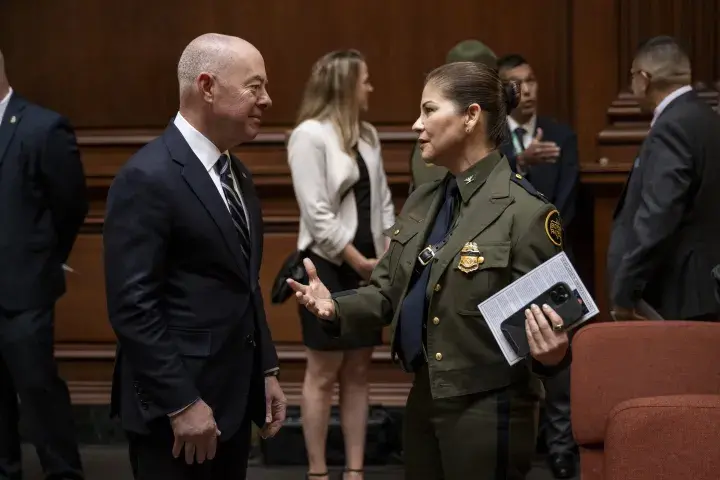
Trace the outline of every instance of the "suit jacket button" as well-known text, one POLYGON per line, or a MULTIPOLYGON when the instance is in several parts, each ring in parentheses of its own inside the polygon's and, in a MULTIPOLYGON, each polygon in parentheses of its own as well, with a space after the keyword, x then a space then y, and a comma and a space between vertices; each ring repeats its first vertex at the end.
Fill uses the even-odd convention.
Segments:
POLYGON ((442 288, 440 284, 436 284, 434 288, 435 293, 436 292, 439 292, 441 289, 442 288))
POLYGON ((435 358, 437 361, 441 361, 443 357, 442 353, 439 352, 435 354, 435 358))
POLYGON ((434 317, 432 320, 432 321, 434 325, 438 325, 440 323, 440 319, 438 317, 434 317))

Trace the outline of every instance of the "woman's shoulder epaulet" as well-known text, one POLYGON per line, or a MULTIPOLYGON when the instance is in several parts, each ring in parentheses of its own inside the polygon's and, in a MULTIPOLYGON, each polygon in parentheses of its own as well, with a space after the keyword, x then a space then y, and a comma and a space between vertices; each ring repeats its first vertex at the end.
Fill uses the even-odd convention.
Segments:
POLYGON ((545 203, 550 203, 550 201, 540 192, 535 188, 529 180, 520 174, 514 173, 511 176, 511 180, 522 188, 531 195, 539 199, 545 203))

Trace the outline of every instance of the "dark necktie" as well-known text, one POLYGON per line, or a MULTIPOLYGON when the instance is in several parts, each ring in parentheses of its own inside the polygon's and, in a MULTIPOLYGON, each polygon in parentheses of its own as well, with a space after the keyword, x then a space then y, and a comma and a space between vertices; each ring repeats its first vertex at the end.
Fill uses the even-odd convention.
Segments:
POLYGON ((527 130, 521 127, 518 127, 514 130, 514 134, 519 144, 521 151, 521 152, 525 150, 524 139, 525 136, 527 132, 527 130))
MULTIPOLYGON (((411 371, 415 370, 422 355, 423 343, 423 329, 425 325, 427 314, 427 302, 426 293, 432 261, 423 268, 416 260, 416 267, 423 269, 415 282, 410 288, 402 304, 399 319, 399 329, 401 354, 406 370, 411 371)), ((453 221, 453 216, 458 190, 456 179, 451 177, 445 189, 444 201, 436 217, 435 222, 427 240, 426 245, 434 245, 442 241, 451 229, 453 221)))
POLYGON ((223 154, 219 158, 215 165, 215 168, 220 177, 223 192, 229 208, 231 217, 238 235, 241 244, 241 248, 245 261, 249 261, 250 243, 250 239, 248 223, 240 200, 235 190, 229 158, 227 155, 223 154))

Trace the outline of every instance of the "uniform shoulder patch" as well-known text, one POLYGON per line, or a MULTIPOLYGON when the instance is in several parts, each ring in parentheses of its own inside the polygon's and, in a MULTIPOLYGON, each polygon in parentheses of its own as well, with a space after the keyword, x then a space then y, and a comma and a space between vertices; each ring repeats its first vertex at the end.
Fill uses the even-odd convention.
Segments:
POLYGON ((545 219, 545 230, 548 237, 553 244, 559 247, 562 247, 562 236, 563 238, 562 226, 560 216, 558 210, 554 209, 548 213, 545 219))
POLYGON ((549 203, 549 200, 531 184, 531 182, 521 175, 516 173, 511 174, 511 181, 517 184, 525 190, 531 195, 541 200, 545 203, 549 203))

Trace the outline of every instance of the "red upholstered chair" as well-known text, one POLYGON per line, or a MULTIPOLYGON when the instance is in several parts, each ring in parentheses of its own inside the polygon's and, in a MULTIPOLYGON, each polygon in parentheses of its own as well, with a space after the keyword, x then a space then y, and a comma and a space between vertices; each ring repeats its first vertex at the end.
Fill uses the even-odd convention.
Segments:
POLYGON ((571 370, 571 399, 573 432, 580 448, 582 480, 702 480, 720 478, 720 395, 720 331, 720 324, 703 322, 650 321, 601 323, 584 327, 573 338, 573 362, 571 370))
POLYGON ((605 480, 717 480, 720 476, 720 395, 688 395, 649 397, 625 401, 617 405, 609 414, 605 435, 604 476, 605 480))

